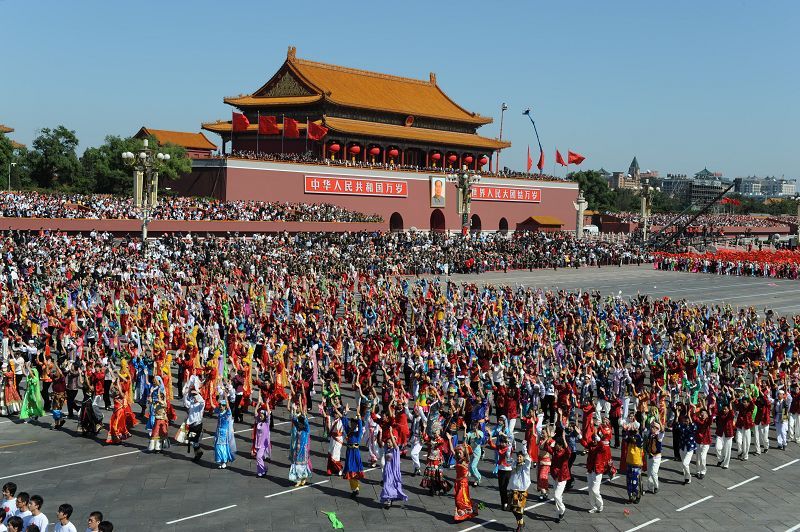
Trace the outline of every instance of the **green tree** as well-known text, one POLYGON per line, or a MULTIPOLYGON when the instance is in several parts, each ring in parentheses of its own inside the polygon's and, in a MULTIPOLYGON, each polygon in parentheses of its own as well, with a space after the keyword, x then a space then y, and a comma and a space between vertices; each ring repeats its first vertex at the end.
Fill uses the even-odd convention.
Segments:
MULTIPOLYGON (((132 187, 132 168, 124 164, 121 154, 127 151, 139 153, 143 146, 142 140, 134 138, 124 138, 117 136, 107 136, 104 143, 100 146, 86 149, 81 159, 81 164, 86 175, 96 183, 96 191, 101 193, 124 194, 130 194, 132 187)), ((155 151, 170 154, 169 162, 159 167, 159 182, 162 187, 166 181, 176 179, 191 171, 191 161, 186 155, 185 148, 170 144, 158 146, 155 137, 149 137, 149 144, 155 151)))
POLYGON ((618 211, 639 211, 641 208, 641 200, 640 196, 630 189, 618 189, 613 191, 613 200, 612 202, 613 210, 618 211))
POLYGON ((33 142, 33 149, 29 154, 28 160, 32 178, 38 187, 50 189, 60 189, 81 192, 91 192, 93 188, 93 182, 86 178, 76 154, 76 150, 79 142, 75 132, 60 125, 54 129, 44 128, 33 142))
POLYGON ((11 187, 14 191, 23 188, 30 188, 32 184, 28 165, 29 157, 27 149, 23 147, 15 147, 11 140, 4 134, 0 132, 0 171, 2 187, 1 188, 5 190, 8 186, 9 167, 12 162, 15 165, 10 169, 11 178, 11 187))
POLYGON ((603 211, 613 210, 614 196, 613 192, 609 187, 607 182, 599 172, 594 170, 574 172, 570 173, 568 177, 578 182, 579 186, 588 202, 588 208, 592 210, 603 211))

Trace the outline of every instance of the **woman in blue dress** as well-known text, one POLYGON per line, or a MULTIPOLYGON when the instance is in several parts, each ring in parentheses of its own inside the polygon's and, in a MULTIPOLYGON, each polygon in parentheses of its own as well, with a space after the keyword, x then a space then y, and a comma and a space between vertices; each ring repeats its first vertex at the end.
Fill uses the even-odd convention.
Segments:
POLYGON ((363 421, 359 418, 348 418, 349 406, 346 404, 345 415, 342 419, 343 429, 345 437, 346 448, 346 456, 342 478, 348 479, 351 489, 351 497, 354 498, 359 495, 360 487, 360 480, 364 478, 362 459, 360 453, 359 445, 363 432, 363 421))
POLYGON ((218 422, 215 437, 214 449, 215 455, 215 461, 218 465, 218 469, 225 469, 228 463, 235 461, 236 447, 234 436, 233 420, 227 399, 220 399, 219 407, 214 410, 218 417, 218 422))
POLYGON ((298 413, 296 405, 292 404, 291 408, 292 418, 292 423, 290 439, 289 458, 290 463, 289 476, 289 480, 295 482, 297 487, 305 485, 312 476, 311 470, 309 446, 310 428, 305 409, 298 413))

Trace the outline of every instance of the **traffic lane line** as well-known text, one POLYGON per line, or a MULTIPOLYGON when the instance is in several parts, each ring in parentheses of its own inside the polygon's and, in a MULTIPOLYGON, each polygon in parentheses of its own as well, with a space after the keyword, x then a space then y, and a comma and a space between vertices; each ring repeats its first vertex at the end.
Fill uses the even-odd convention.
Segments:
POLYGON ((2 480, 35 474, 59 469, 104 460, 144 452, 139 450, 130 451, 107 456, 84 460, 67 464, 63 464, 46 468, 26 472, 18 473, 6 476, 0 478, 2 480))
MULTIPOLYGON (((314 486, 329 483, 331 479, 324 480, 301 486, 297 486, 283 491, 272 494, 266 495, 263 497, 266 499, 293 492, 297 491, 314 486)), ((364 474, 380 468, 376 467, 372 467, 370 468, 364 469, 364 474)))
POLYGON ((798 530, 800 530, 800 524, 795 525, 795 526, 788 529, 787 530, 786 532, 794 532, 798 530))
POLYGON ((708 500, 714 497, 714 495, 710 495, 703 498, 677 509, 676 508, 676 512, 681 512, 685 510, 708 500))
POLYGON ((639 530, 659 521, 660 521, 660 518, 656 518, 642 524, 624 531, 627 532, 633 532, 639 530))
POLYGON ((782 465, 776 467, 771 470, 773 471, 777 471, 784 468, 792 465, 798 462, 800 462, 800 459, 795 459, 782 465))
POLYGON ((228 506, 212 510, 198 514, 166 522, 167 525, 169 525, 195 518, 215 513, 233 508, 238 505, 234 504, 228 506))
POLYGON ((3 449, 17 446, 30 444, 38 442, 34 440, 32 441, 19 442, 5 445, 0 445, 0 449, 3 449))
POLYGON ((750 478, 727 488, 727 490, 732 490, 737 488, 748 483, 757 479, 761 477, 757 475, 755 476, 750 478))

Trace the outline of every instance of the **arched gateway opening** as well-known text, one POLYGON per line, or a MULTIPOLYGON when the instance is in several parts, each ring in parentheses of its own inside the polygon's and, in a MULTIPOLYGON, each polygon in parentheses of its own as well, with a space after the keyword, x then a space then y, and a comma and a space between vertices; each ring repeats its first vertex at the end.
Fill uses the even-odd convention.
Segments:
POLYGON ((482 229, 481 221, 480 217, 476 214, 471 215, 471 224, 470 226, 471 232, 476 233, 480 233, 482 229))
POLYGON ((444 232, 445 230, 445 217, 443 213, 440 209, 436 209, 431 213, 430 220, 430 227, 431 231, 444 232))
POLYGON ((403 219, 401 214, 395 211, 390 218, 390 232, 396 232, 403 231, 404 225, 403 219))

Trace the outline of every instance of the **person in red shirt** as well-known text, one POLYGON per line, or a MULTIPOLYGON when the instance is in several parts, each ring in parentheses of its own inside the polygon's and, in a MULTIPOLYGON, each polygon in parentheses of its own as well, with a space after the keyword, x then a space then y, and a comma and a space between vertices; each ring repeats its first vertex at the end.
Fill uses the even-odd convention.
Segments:
POLYGON ((707 455, 711 442, 711 428, 712 420, 706 408, 702 408, 696 412, 692 412, 692 419, 696 426, 695 439, 697 446, 696 452, 697 460, 697 471, 696 478, 703 479, 707 471, 706 462, 707 455))
POLYGON ((789 414, 790 414, 788 427, 789 431, 789 440, 792 440, 800 444, 800 388, 797 383, 792 383, 790 395, 791 397, 791 404, 789 410, 789 414))
POLYGON ((773 402, 769 394, 769 390, 766 386, 760 390, 760 395, 755 402, 756 407, 755 422, 755 443, 756 449, 755 454, 758 455, 763 451, 765 454, 769 448, 769 431, 771 423, 771 418, 770 414, 773 402))
POLYGON ((599 513, 603 511, 603 501, 600 491, 603 475, 611 461, 610 441, 612 431, 610 426, 606 425, 597 425, 590 439, 582 442, 588 451, 586 466, 587 468, 587 485, 591 507, 588 513, 599 513))
POLYGON ((552 452, 551 475, 556 482, 556 486, 554 494, 555 505, 557 512, 556 523, 559 523, 565 514, 566 508, 563 502, 563 495, 567 482, 570 478, 569 465, 569 459, 571 452, 566 442, 564 430, 562 431, 559 439, 553 442, 552 452))
POLYGON ((716 416, 716 432, 717 440, 716 445, 717 461, 717 466, 721 466, 724 469, 728 469, 731 457, 731 452, 733 440, 736 433, 734 418, 734 412, 729 405, 725 404, 716 416))
POLYGON ((755 407, 749 396, 745 395, 732 403, 737 414, 736 422, 737 434, 736 434, 738 454, 738 458, 745 461, 749 460, 749 454, 752 438, 751 430, 755 425, 753 419, 755 407))

